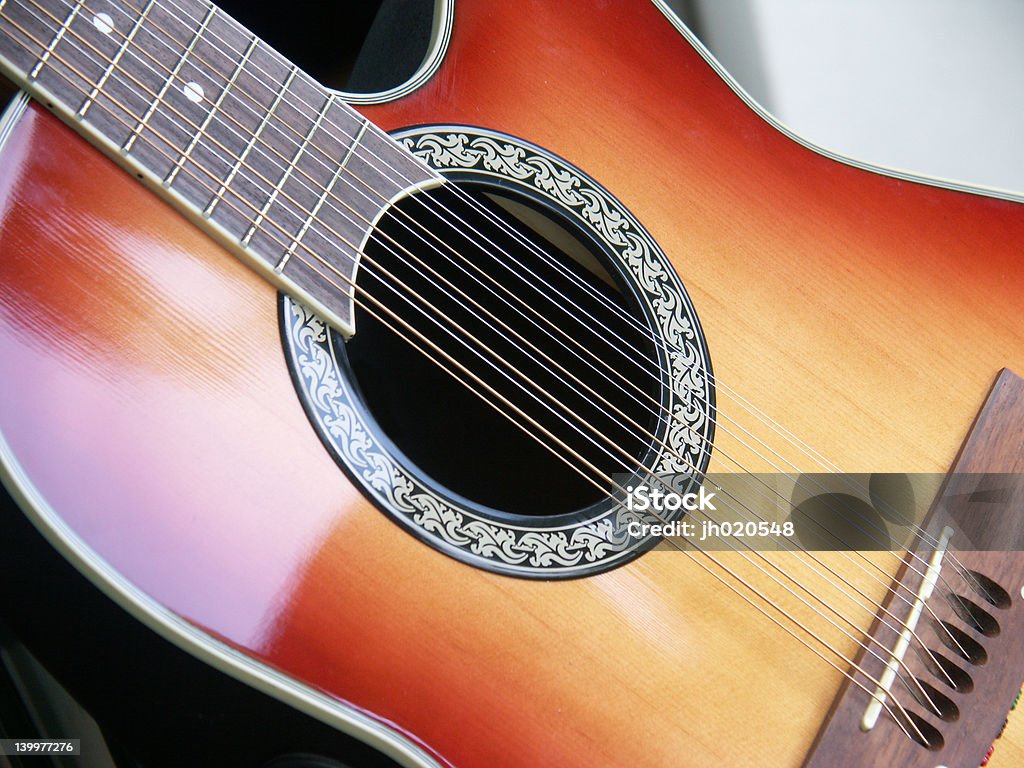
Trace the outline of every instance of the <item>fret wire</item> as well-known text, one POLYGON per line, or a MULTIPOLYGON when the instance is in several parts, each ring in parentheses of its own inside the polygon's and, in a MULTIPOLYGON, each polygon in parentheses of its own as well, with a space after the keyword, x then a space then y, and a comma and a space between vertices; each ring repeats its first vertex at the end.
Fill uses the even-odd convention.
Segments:
MULTIPOLYGON (((136 135, 139 140, 140 145, 145 144, 153 148, 158 153, 173 161, 174 157, 158 147, 157 145, 140 134, 136 135)), ((41 47, 44 45, 33 35, 16 22, 13 22, 15 27, 32 43, 41 47)), ((54 55, 54 59, 68 66, 71 72, 84 80, 84 76, 80 71, 63 59, 59 53, 55 51, 54 55)), ((110 114, 112 118, 130 128, 131 123, 122 118, 117 117, 111 108, 100 105, 100 109, 102 109, 110 114)), ((34 0, 29 0, 30 3, 41 11, 53 21, 58 22, 60 21, 47 11, 34 0)), ((76 89, 82 94, 86 93, 85 88, 74 85, 67 75, 58 75, 66 80, 69 87, 76 89)), ((156 136, 164 143, 173 149, 174 145, 168 138, 158 131, 155 131, 156 136)), ((213 177, 208 169, 198 167, 204 174, 211 177, 213 184, 219 183, 219 178, 213 177)), ((126 112, 130 118, 131 114, 125 107, 115 100, 114 103, 119 109, 126 112)), ((154 104, 164 104, 166 103, 158 93, 154 104)), ((147 88, 144 84, 136 80, 137 84, 154 95, 156 92, 147 88)), ((205 21, 208 23, 216 9, 212 8, 205 21)), ((214 190, 213 186, 204 182, 200 182, 210 191, 214 190)), ((168 80, 164 82, 165 87, 160 93, 166 93, 166 85, 172 81, 168 80)), ((243 200, 244 204, 255 211, 255 207, 243 200)), ((103 55, 87 42, 85 44, 94 50, 98 54, 103 55)), ((290 233, 286 231, 282 233, 287 237, 290 237, 290 233)), ((126 73, 131 79, 135 79, 130 73, 126 73)), ((143 120, 140 126, 145 126, 145 120, 143 120)), ((201 34, 202 28, 195 34, 201 34)), ((81 40, 80 35, 75 38, 81 40)), ((282 247, 285 242, 281 242, 282 247)))
POLYGON ((242 239, 241 244, 247 247, 251 239, 263 221, 267 213, 281 192, 284 185, 290 177, 313 137, 316 133, 329 109, 333 105, 335 96, 331 92, 319 113, 313 125, 309 130, 286 167, 281 179, 274 188, 270 196, 242 239))
POLYGON ((153 113, 164 100, 165 96, 173 81, 178 75, 186 60, 203 34, 206 28, 217 10, 216 6, 211 5, 187 47, 146 112, 122 147, 122 151, 127 154, 146 126, 153 113))
MULTIPOLYGON (((274 102, 274 106, 271 107, 269 111, 265 116, 261 125, 261 130, 269 122, 269 118, 271 117, 274 110, 284 96, 288 91, 288 87, 294 78, 299 73, 297 67, 292 66, 288 77, 274 102)), ((181 64, 184 59, 179 59, 179 66, 175 68, 174 72, 179 74, 172 74, 170 79, 164 81, 164 88, 156 96, 154 104, 167 104, 166 100, 162 99, 162 95, 166 93, 168 89, 167 86, 176 78, 180 79, 180 74, 181 64)), ((201 36, 206 27, 212 19, 215 8, 211 8, 211 11, 205 19, 203 24, 196 34, 197 36, 201 36)), ((46 11, 33 0, 30 0, 31 4, 35 6, 41 10, 55 22, 59 20, 46 11)), ((212 178, 215 184, 220 183, 219 178, 213 176, 209 169, 203 168, 200 165, 200 168, 204 173, 212 178)), ((273 222, 276 227, 282 230, 282 234, 287 237, 291 237, 291 233, 284 230, 278 222, 273 222)), ((179 112, 172 105, 170 109, 187 122, 189 122, 187 117, 179 112)), ((246 150, 251 150, 255 144, 255 140, 259 137, 257 133, 250 142, 246 150)), ((252 203, 243 199, 242 201, 247 207, 252 209, 255 213, 256 208, 252 203)), ((256 175, 260 180, 269 184, 269 180, 257 172, 256 175)), ((173 142, 161 135, 161 139, 166 143, 173 148, 173 142)), ((168 160, 173 160, 172 156, 161 150, 156 150, 161 154, 166 156, 168 160)), ((225 185, 221 185, 221 188, 218 193, 223 199, 225 189, 224 188, 225 185)), ((151 94, 156 92, 148 89, 142 82, 135 81, 146 90, 148 90, 151 94)), ((189 47, 189 51, 194 47, 197 41, 197 37, 194 37, 192 43, 189 47)), ((236 163, 236 164, 234 171, 236 174, 241 167, 241 163, 236 163)), ((250 183, 256 185, 260 184, 255 177, 250 183)), ((214 191, 214 187, 204 184, 210 192, 214 191)), ((42 45, 29 34, 29 38, 41 46, 42 45)), ((140 125, 145 126, 146 120, 145 118, 140 125)), ((295 217, 298 222, 300 218, 297 214, 295 217)), ((139 138, 143 141, 140 134, 135 137, 139 138)), ((54 56, 59 59, 59 55, 55 53, 54 56)), ((148 114, 152 114, 153 110, 150 110, 148 114)), ((87 43, 91 49, 94 47, 87 43)), ((73 71, 78 72, 72 66, 73 71)), ((99 51, 94 51, 101 55, 99 51)), ((281 242, 282 247, 285 242, 281 242)), ((132 77, 133 81, 136 78, 132 77)), ((84 89, 81 90, 84 94, 84 89)), ((225 146, 224 149, 228 149, 225 146)), ((195 123, 192 124, 194 127, 195 123)))
POLYGON ((246 65, 252 52, 260 41, 256 36, 252 36, 240 60, 201 124, 194 134, 187 147, 163 181, 164 186, 169 186, 180 171, 196 146, 204 135, 207 129, 231 88, 246 65))
POLYGON ((68 29, 78 15, 81 9, 84 4, 84 0, 78 0, 69 13, 63 24, 57 31, 53 38, 45 49, 40 59, 29 73, 27 77, 31 80, 35 80, 43 67, 48 61, 56 47, 63 38, 68 29))
MULTIPOLYGON (((358 139, 357 142, 352 145, 349 150, 348 154, 347 154, 344 162, 347 164, 351 159, 351 158, 355 156, 355 152, 358 147, 358 139)), ((212 201, 213 205, 218 204, 220 199, 224 196, 225 190, 221 188, 220 193, 220 197, 212 201)), ((329 195, 321 204, 321 206, 329 200, 331 199, 329 195)), ((285 96, 289 93, 286 91, 282 91, 280 96, 285 96)), ((307 102, 300 99, 300 103, 306 104, 307 102)), ((280 156, 282 160, 286 160, 285 156, 280 156)), ((180 72, 178 76, 179 81, 181 79, 180 72)), ((342 165, 342 170, 344 170, 346 166, 342 165)), ((269 182, 269 179, 262 179, 265 181, 269 182)), ((352 211, 358 215, 358 213, 354 210, 352 211)), ((284 100, 279 103, 286 103, 284 100)), ((332 120, 331 125, 335 125, 332 120)), ((284 194, 283 188, 281 194, 284 194)), ((364 131, 366 126, 363 126, 364 131)), ((234 171, 231 175, 234 176, 234 171)), ((324 151, 320 149, 321 153, 324 151)), ((308 230, 308 226, 305 228, 308 230)), ((304 207, 303 205, 299 207, 304 207)), ((292 250, 294 251, 294 247, 292 250)), ((353 115, 354 117, 354 112, 353 115)), ((282 267, 283 269, 283 264, 282 267)))
MULTIPOLYGON (((218 193, 218 197, 211 201, 212 207, 214 207, 219 204, 220 201, 224 196, 228 190, 226 189, 227 185, 222 185, 222 189, 218 193)), ((347 155, 346 156, 345 163, 348 164, 355 155, 355 153, 359 146, 357 142, 351 146, 347 155)), ((251 223, 250 222, 245 222, 247 229, 252 230, 251 238, 255 238, 255 234, 258 234, 259 230, 257 227, 254 231, 251 226, 247 226, 251 223)), ((283 98, 288 96, 290 92, 286 90, 281 92, 281 95, 283 100, 279 100, 281 104, 287 103, 287 100, 283 98)), ((285 195, 284 187, 282 186, 277 197, 285 195)), ((321 205, 321 206, 331 199, 329 195, 321 205)), ((231 172, 231 178, 233 178, 237 172, 237 170, 231 172)), ((286 157, 280 154, 281 159, 287 161, 286 157)), ((304 206, 300 205, 300 208, 304 208, 308 210, 308 206, 304 206)), ((300 103, 306 104, 307 102, 300 99, 300 103)), ((307 226, 305 231, 308 231, 309 227, 313 223, 311 222, 309 226, 307 226)), ((353 209, 353 213, 354 213, 358 216, 358 212, 353 209)), ((269 182, 269 179, 264 178, 263 181, 269 182)), ((283 269, 285 265, 281 263, 280 267, 283 269)), ((343 165, 342 170, 346 170, 346 166, 343 165)), ((346 218, 354 222, 351 218, 346 216, 346 218)), ((179 72, 178 78, 180 81, 181 77, 179 72)), ((210 30, 214 29, 211 25, 210 30)), ((292 250, 294 253, 294 246, 292 250)), ((298 202, 293 200, 292 202, 298 202)))
POLYGON ((263 117, 259 125, 248 141, 242 153, 238 157, 228 176, 221 184, 219 188, 202 214, 207 217, 211 216, 214 210, 243 164, 276 110, 292 81, 298 72, 298 67, 293 64, 284 83, 277 93, 273 102, 263 117))
POLYGON ((274 268, 274 272, 281 273, 294 253, 304 235, 318 215, 320 209, 330 197, 334 186, 344 172, 347 164, 353 154, 369 124, 369 119, 363 118, 362 123, 354 139, 341 163, 335 170, 328 184, 321 194, 314 207, 310 212, 299 231, 292 240, 283 256, 274 268))
MULTIPOLYGON (((361 121, 361 117, 347 105, 342 102, 335 102, 340 104, 343 108, 349 112, 347 116, 353 119, 353 122, 360 123, 361 121)), ((327 119, 327 125, 336 128, 342 127, 332 119, 327 119)), ((255 70, 263 73, 264 74, 269 74, 266 69, 265 69, 258 64, 254 64, 255 70)), ((353 135, 346 132, 346 128, 341 128, 340 137, 349 138, 353 135)), ((313 106, 300 97, 297 103, 304 107, 313 106)), ((257 77, 256 83, 267 88, 267 84, 266 80, 257 77)), ((293 102, 288 99, 289 93, 284 93, 285 98, 281 103, 283 104, 292 104, 293 102)), ((244 96, 255 103, 255 100, 252 95, 245 93, 244 96)), ((173 37, 168 30, 161 28, 170 37, 173 41, 173 37)), ((286 157, 274 151, 282 160, 286 160, 286 157)), ((384 180, 394 184, 394 180, 386 177, 384 180)), ((238 124, 237 120, 228 115, 229 119, 237 124, 238 124)), ((337 138, 338 134, 328 133, 333 138, 337 138)), ((247 110, 255 113, 252 107, 246 107, 247 110)), ((324 150, 318 148, 319 152, 322 156, 324 154, 324 150)), ((194 21, 195 17, 189 16, 185 16, 194 21)), ((318 163, 324 164, 323 160, 317 160, 318 163)), ((375 154, 371 154, 371 156, 381 159, 375 154)), ((299 133, 291 129, 298 137, 299 133)), ((216 35, 216 32, 211 30, 212 34, 216 35)), ((225 125, 230 129, 226 122, 225 125)), ((264 109, 260 106, 261 111, 264 109)), ((388 139, 385 135, 383 138, 388 139)), ((238 127, 244 127, 240 125, 240 123, 238 127)), ((265 144, 267 142, 261 142, 265 144)))
MULTIPOLYGON (((323 265, 326 269, 342 278, 355 290, 355 285, 350 278, 341 273, 336 266, 321 258, 317 254, 307 247, 303 246, 316 263, 323 265)), ((300 261, 307 265, 341 294, 351 298, 355 295, 349 293, 328 275, 320 271, 313 262, 308 262, 300 256, 300 261)), ((14 25, 28 40, 37 45, 42 46, 41 42, 15 22, 14 25)), ((168 154, 149 139, 141 138, 141 142, 148 142, 158 153, 163 154, 170 159, 168 154)), ((256 207, 239 197, 240 204, 254 211, 256 207)), ((129 126, 122 118, 117 118, 109 107, 103 107, 101 104, 100 108, 110 112, 111 116, 129 126)), ((243 209, 238 207, 237 203, 228 200, 226 204, 244 214, 243 209)), ((214 187, 197 176, 200 183, 212 192, 214 187)), ((289 234, 276 222, 269 222, 284 235, 289 234)), ((169 140, 157 131, 156 137, 170 146, 169 140)), ((216 183, 217 181, 208 171, 200 166, 198 170, 202 171, 216 183)), ((68 65, 70 70, 81 78, 81 74, 72 65, 68 65)), ((275 234, 271 237, 283 246, 285 241, 279 239, 275 234)), ((63 76, 72 88, 76 87, 67 77, 63 76)), ((66 64, 56 52, 54 57, 66 64)), ((79 87, 80 92, 84 94, 85 90, 79 87)), ((191 171, 185 171, 193 175, 191 171)))
POLYGON ((123 40, 120 46, 94 87, 91 90, 77 112, 78 118, 83 118, 99 94, 102 88, 116 68, 122 57, 129 48, 136 34, 146 20, 156 0, 149 0, 141 15, 136 20, 128 34, 123 40))

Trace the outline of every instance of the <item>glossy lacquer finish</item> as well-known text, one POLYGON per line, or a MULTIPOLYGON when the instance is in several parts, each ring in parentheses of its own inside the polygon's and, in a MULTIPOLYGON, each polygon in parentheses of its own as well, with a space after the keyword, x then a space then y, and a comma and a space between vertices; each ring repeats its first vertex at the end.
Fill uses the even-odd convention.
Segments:
MULTIPOLYGON (((812 657, 682 555, 657 552, 598 577, 565 582, 527 582, 473 570, 417 542, 364 500, 325 452, 297 401, 281 350, 275 292, 42 110, 24 116, 0 160, 0 428, 25 472, 69 527, 127 580, 166 607, 230 645, 373 716, 458 767, 566 766, 799 765, 840 683, 839 673, 812 657)), ((576 3, 459 0, 448 59, 430 84, 398 103, 365 110, 385 128, 432 121, 476 124, 512 133, 549 148, 596 177, 632 210, 672 257, 702 318, 718 377, 846 469, 909 471, 946 469, 998 369, 1024 370, 1024 208, 1016 204, 902 182, 844 166, 790 142, 747 108, 658 12, 645 2, 576 3)), ((719 449, 765 469, 726 433, 720 433, 719 449)), ((1009 735, 997 755, 1009 766, 1024 758, 1009 735)), ((758 427, 723 391, 722 408, 753 429, 758 427)))

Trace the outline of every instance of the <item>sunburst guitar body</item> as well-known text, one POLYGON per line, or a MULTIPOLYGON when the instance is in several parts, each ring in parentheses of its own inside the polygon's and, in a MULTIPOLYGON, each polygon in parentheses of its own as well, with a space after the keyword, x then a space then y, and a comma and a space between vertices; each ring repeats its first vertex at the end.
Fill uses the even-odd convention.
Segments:
MULTIPOLYGON (((66 92, 75 36, 107 63, 133 28, 113 2, 46 2, 54 26, 32 26, 30 0, 0 2, 4 68, 36 98, 8 110, 0 156, 0 429, 4 482, 25 513, 69 560, 144 623, 200 659, 414 766, 620 766, 979 765, 1020 688, 1020 576, 990 574, 1010 603, 983 606, 1004 631, 958 628, 986 651, 987 666, 957 657, 924 619, 917 634, 979 681, 988 673, 1007 684, 954 689, 915 669, 957 707, 958 719, 944 719, 901 692, 919 720, 883 716, 870 732, 840 704, 876 688, 850 665, 869 666, 858 654, 904 552, 814 553, 835 577, 815 576, 804 553, 768 552, 761 561, 730 551, 615 549, 613 518, 585 481, 561 496, 579 472, 534 473, 551 456, 520 466, 473 427, 487 423, 467 401, 410 363, 395 364, 366 339, 389 337, 355 289, 351 316, 288 272, 312 242, 297 217, 276 240, 294 261, 277 272, 255 263, 260 239, 203 210, 151 156, 138 161, 126 138, 147 116, 139 107, 116 139, 96 140, 103 97, 81 119, 66 92), (815 593, 861 627, 849 634, 822 620, 815 593), (788 592, 764 574, 775 565, 812 586, 788 592), (829 746, 828 728, 852 716, 846 747, 829 746), (407 397, 415 402, 389 424, 387 408, 407 397), (943 743, 915 744, 916 723, 943 743), (487 494, 504 482, 509 510, 487 494), (47 48, 77 5, 66 35, 47 48), (825 583, 852 583, 845 596, 825 583)), ((682 437, 657 418, 642 428, 712 473, 833 471, 946 475, 1001 369, 1024 371, 1024 213, 1019 201, 921 183, 846 163, 794 140, 744 101, 688 37, 651 2, 460 2, 443 6, 445 47, 418 86, 354 108, 427 170, 410 200, 459 184, 478 191, 467 209, 481 229, 503 216, 539 210, 604 265, 579 268, 590 294, 621 303, 619 338, 640 327, 639 374, 609 351, 598 371, 559 357, 582 387, 609 375, 640 384, 640 397, 687 419, 682 437), (683 375, 671 372, 681 349, 689 355, 683 375)), ((500 341, 472 299, 433 298, 468 313, 456 323, 537 378, 545 355, 525 349, 517 334, 559 319, 560 309, 527 293, 514 275, 496 267, 479 276, 494 316, 520 305, 510 341, 500 341)), ((164 97, 197 125, 219 90, 184 74, 164 97)), ((305 159, 281 150, 298 170, 278 190, 314 215, 333 174, 297 185, 305 159)), ((1024 763, 1024 743, 1012 718, 990 762, 1003 768, 1024 763)), ((1021 422, 1012 418, 994 472, 1021 471, 1021 422)), ((473 281, 425 256, 427 267, 399 257, 388 269, 420 275, 434 267, 467 293, 473 281)), ((571 442, 569 426, 547 426, 541 405, 529 405, 519 421, 541 421, 541 443, 571 442)), ((387 216, 366 216, 367 254, 387 220, 401 224, 401 204, 386 200, 387 216)), ((648 457, 613 425, 606 430, 649 472, 666 454, 648 457)), ((331 269, 365 287, 373 269, 363 260, 358 270, 331 269)), ((634 407, 600 400, 587 422, 634 407)), ((916 592, 888 606, 904 622, 916 592)), ((356 163, 365 138, 349 158, 339 142, 332 163, 356 163)), ((570 330, 580 357, 599 344, 570 330)), ((251 136, 269 136, 241 112, 234 112, 251 136)), ((536 250, 516 234, 499 248, 536 250)))

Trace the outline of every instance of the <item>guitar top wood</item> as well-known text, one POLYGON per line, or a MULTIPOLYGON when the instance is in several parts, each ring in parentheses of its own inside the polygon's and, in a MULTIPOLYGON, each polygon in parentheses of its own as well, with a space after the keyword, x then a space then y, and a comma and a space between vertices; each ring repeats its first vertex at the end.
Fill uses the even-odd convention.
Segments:
MULTIPOLYGON (((0 421, 6 481, 34 522, 91 578, 153 628, 212 664, 389 750, 410 765, 436 763, 471 768, 511 766, 801 766, 843 680, 681 553, 656 551, 595 577, 558 581, 520 580, 470 567, 425 545, 376 509, 328 455, 302 409, 282 354, 276 290, 36 104, 17 121, 0 157, 0 421)), ((570 161, 612 191, 650 232, 674 264, 700 316, 718 379, 848 472, 947 472, 998 371, 1024 369, 1024 207, 1014 202, 915 183, 852 167, 801 145, 751 110, 651 3, 595 3, 459 0, 447 53, 431 80, 394 102, 358 108, 385 131, 423 123, 475 124, 519 136, 570 161)), ((718 431, 711 471, 732 471, 725 454, 753 470, 770 471, 770 462, 730 433, 718 431)), ((994 753, 993 768, 1024 764, 1024 740, 1015 721, 994 753)), ((721 387, 718 407, 745 427, 778 441, 721 387)), ((877 602, 886 588, 860 571, 847 576, 877 602)), ((866 555, 891 578, 900 558, 879 551, 866 555)), ((820 636, 852 658, 857 643, 824 629, 820 636)), ((797 618, 809 612, 788 594, 771 595, 797 618)), ((756 578, 748 562, 720 554, 738 575, 756 578)), ((821 557, 843 573, 850 565, 836 552, 821 557)), ((886 738, 904 738, 890 721, 884 723, 886 738)))

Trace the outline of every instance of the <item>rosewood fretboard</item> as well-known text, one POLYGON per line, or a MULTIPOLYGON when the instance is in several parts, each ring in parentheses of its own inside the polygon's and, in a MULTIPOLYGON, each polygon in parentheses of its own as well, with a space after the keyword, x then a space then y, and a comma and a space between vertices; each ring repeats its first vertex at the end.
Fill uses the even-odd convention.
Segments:
POLYGON ((104 151, 166 197, 266 277, 312 307, 345 332, 353 329, 352 285, 361 244, 382 210, 406 189, 432 182, 434 174, 343 102, 217 8, 201 0, 0 0, 0 68, 104 151))

